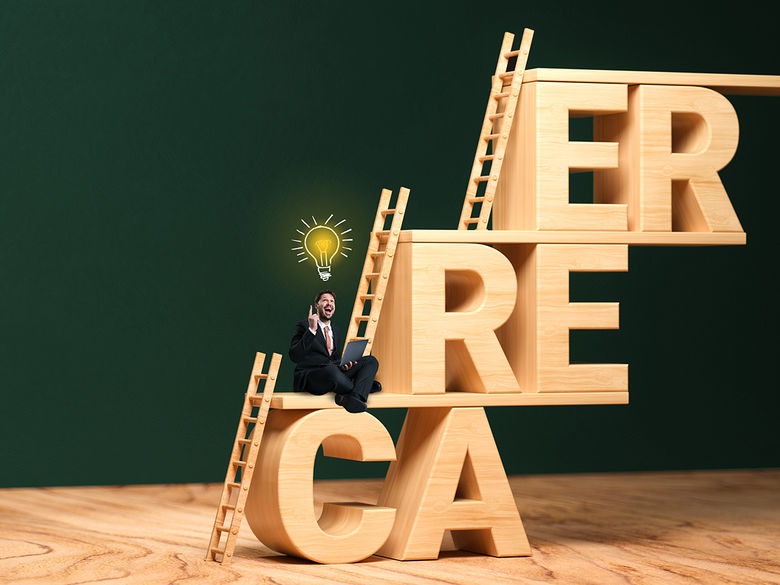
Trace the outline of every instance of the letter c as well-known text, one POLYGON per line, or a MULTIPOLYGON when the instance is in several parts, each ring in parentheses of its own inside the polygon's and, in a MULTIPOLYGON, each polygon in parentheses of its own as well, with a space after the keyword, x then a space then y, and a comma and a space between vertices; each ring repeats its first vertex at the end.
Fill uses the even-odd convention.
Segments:
POLYGON ((252 530, 259 540, 273 550, 323 563, 352 563, 371 556, 385 543, 393 526, 396 509, 352 502, 325 503, 319 521, 315 515, 313 493, 313 476, 315 457, 320 444, 325 455, 361 461, 395 461, 395 450, 392 439, 380 421, 368 413, 350 414, 343 410, 328 409, 312 411, 295 411, 275 410, 270 413, 257 461, 257 466, 246 503, 246 518, 252 530))

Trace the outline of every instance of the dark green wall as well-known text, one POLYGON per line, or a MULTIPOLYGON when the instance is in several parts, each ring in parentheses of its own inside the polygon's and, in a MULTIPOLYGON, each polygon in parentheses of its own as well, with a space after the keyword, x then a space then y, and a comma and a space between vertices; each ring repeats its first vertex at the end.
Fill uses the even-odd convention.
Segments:
MULTIPOLYGON (((621 6, 586 3, 415 3, 101 2, 4 2, 0 8, 0 357, 0 486, 221 481, 255 350, 286 352, 293 321, 305 316, 311 297, 321 285, 310 266, 297 265, 288 244, 301 215, 346 217, 356 236, 353 257, 337 265, 333 279, 343 324, 354 292, 380 187, 412 188, 405 228, 453 228, 457 221, 501 34, 528 26, 537 30, 528 66, 779 74, 775 21, 752 11, 722 13, 707 2, 694 6, 679 2, 638 15, 621 6)), ((505 408, 488 410, 508 473, 779 466, 775 372, 778 316, 775 290, 779 120, 776 97, 734 97, 742 129, 738 154, 721 175, 749 238, 747 247, 631 248, 629 273, 573 276, 573 300, 620 300, 621 330, 573 333, 572 359, 630 363, 630 406, 505 408)), ((385 466, 326 461, 318 469, 318 477, 380 474, 385 466)), ((403 412, 375 413, 397 434, 403 412)), ((284 363, 281 387, 290 387, 291 363, 284 363)))

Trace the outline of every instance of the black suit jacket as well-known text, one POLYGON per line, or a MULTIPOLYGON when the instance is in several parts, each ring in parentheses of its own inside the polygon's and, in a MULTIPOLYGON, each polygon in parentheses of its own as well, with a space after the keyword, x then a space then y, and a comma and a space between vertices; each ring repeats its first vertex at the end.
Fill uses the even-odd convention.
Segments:
POLYGON ((309 329, 308 320, 303 320, 296 323, 295 333, 292 338, 288 354, 291 360, 296 363, 293 388, 296 391, 305 391, 308 372, 332 364, 338 365, 340 363, 341 347, 339 342, 340 334, 339 329, 331 324, 334 343, 333 353, 329 356, 324 333, 319 326, 315 335, 309 329))

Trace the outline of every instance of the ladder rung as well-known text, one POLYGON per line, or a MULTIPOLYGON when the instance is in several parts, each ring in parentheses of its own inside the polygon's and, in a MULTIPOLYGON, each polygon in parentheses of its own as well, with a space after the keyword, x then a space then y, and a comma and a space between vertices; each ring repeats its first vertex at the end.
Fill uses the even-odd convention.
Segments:
POLYGON ((521 49, 517 49, 517 50, 512 51, 505 53, 504 52, 504 57, 509 58, 513 57, 518 56, 520 55, 522 51, 521 49))
POLYGON ((479 157, 478 161, 482 163, 485 162, 487 160, 491 160, 491 161, 495 159, 495 155, 491 154, 492 155, 488 155, 479 157))
POLYGON ((485 197, 483 196, 478 196, 476 197, 471 197, 469 198, 469 202, 474 203, 481 202, 485 200, 485 197))
POLYGON ((353 337, 348 340, 349 341, 359 341, 367 339, 370 339, 367 337, 353 337))
POLYGON ((390 233, 390 231, 388 230, 382 230, 384 231, 379 231, 375 232, 376 236, 381 238, 382 237, 388 237, 390 233))
POLYGON ((367 300, 373 300, 377 297, 376 296, 375 294, 367 294, 365 295, 360 295, 360 299, 364 301, 367 300))
POLYGON ((370 255, 375 258, 385 256, 386 252, 385 250, 377 252, 372 252, 370 255))
POLYGON ((381 214, 384 218, 385 217, 388 215, 394 214, 396 211, 396 209, 388 209, 383 211, 382 210, 381 214))
POLYGON ((493 98, 496 99, 502 99, 510 96, 510 92, 501 92, 503 93, 498 93, 493 95, 493 98))
POLYGON ((491 122, 492 121, 496 119, 501 118, 505 116, 505 113, 503 112, 495 114, 493 114, 489 115, 488 118, 491 122))
POLYGON ((498 134, 491 134, 483 137, 483 139, 487 141, 494 140, 502 135, 498 134))
POLYGON ((366 273, 365 276, 368 280, 372 280, 370 279, 378 277, 380 276, 380 273, 366 273))
POLYGON ((473 179, 475 183, 485 182, 489 180, 490 180, 491 177, 489 176, 478 176, 473 179))
POLYGON ((479 223, 479 218, 473 218, 475 219, 471 219, 463 220, 463 223, 467 225, 479 223))
POLYGON ((266 399, 265 394, 257 394, 255 395, 250 397, 250 401, 252 404, 252 406, 258 406, 262 405, 264 401, 267 402, 267 397, 266 399))
POLYGON ((257 352, 239 423, 238 432, 233 448, 233 453, 230 457, 227 474, 212 531, 208 549, 207 558, 219 562, 217 555, 222 555, 222 562, 227 562, 232 555, 235 545, 235 540, 243 517, 242 500, 247 495, 242 491, 249 490, 254 462, 250 456, 250 452, 255 453, 249 445, 259 445, 259 440, 254 432, 249 432, 249 425, 254 423, 261 433, 268 413, 268 405, 264 404, 258 409, 256 416, 252 416, 255 403, 269 401, 273 392, 273 383, 278 373, 281 355, 273 354, 267 374, 259 373, 265 357, 257 352), (256 382, 260 380, 266 380, 264 393, 260 396, 256 392, 256 382), (218 546, 222 533, 229 533, 223 549, 218 546), (236 480, 240 474, 241 480, 236 480))
POLYGON ((362 322, 368 322, 370 319, 370 315, 368 316, 361 316, 355 317, 355 321, 359 323, 362 322))
POLYGON ((502 80, 512 78, 514 74, 514 71, 510 72, 509 72, 501 74, 499 76, 502 80))

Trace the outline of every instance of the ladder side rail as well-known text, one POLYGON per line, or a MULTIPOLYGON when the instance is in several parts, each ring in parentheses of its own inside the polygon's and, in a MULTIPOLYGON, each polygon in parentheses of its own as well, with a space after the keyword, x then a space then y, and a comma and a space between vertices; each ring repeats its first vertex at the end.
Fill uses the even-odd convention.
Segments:
POLYGON ((240 456, 242 446, 240 440, 245 438, 247 430, 246 418, 250 416, 252 407, 249 399, 249 395, 255 395, 265 359, 265 354, 257 351, 249 380, 236 434, 231 452, 221 495, 217 510, 207 553, 206 560, 212 555, 212 550, 220 540, 220 532, 216 529, 223 524, 226 517, 226 509, 231 495, 230 484, 234 483, 236 471, 234 463, 240 456))
POLYGON ((499 100, 495 97, 501 92, 503 82, 501 75, 507 71, 508 59, 505 54, 510 51, 514 38, 513 33, 505 32, 496 67, 496 71, 491 82, 491 88, 484 118, 480 131, 475 155, 468 182, 460 219, 457 229, 468 229, 468 225, 465 220, 470 219, 473 206, 471 199, 477 195, 477 183, 473 180, 481 174, 483 165, 481 158, 486 155, 488 142, 485 138, 490 135, 495 123, 492 116, 496 114, 499 100))
MULTIPOLYGON (((366 295, 368 290, 369 282, 366 277, 367 274, 372 273, 376 261, 372 254, 377 253, 380 245, 380 237, 376 234, 383 229, 385 221, 385 217, 382 212, 388 210, 390 200, 392 195, 392 191, 388 189, 382 189, 373 227, 370 235, 365 259, 348 327, 346 338, 348 341, 357 335, 359 324, 355 319, 363 314, 365 302, 361 297, 366 295)), ((343 352, 346 348, 345 342, 343 352)))
POLYGON ((512 73, 512 78, 511 85, 516 88, 521 88, 529 54, 535 30, 526 28, 525 27, 518 50, 512 52, 516 58, 516 62, 515 67, 512 73))
POLYGON ((372 302, 369 322, 367 323, 365 336, 369 339, 363 355, 369 355, 372 348, 376 330, 381 312, 383 302, 388 284, 403 221, 409 194, 409 188, 400 188, 396 208, 396 213, 393 218, 380 272, 375 289, 376 298, 372 302))
MULTIPOLYGON (((231 462, 239 459, 242 447, 240 440, 245 439, 248 426, 246 423, 246 419, 251 416, 252 405, 248 397, 256 394, 259 381, 262 374, 262 370, 265 360, 265 354, 257 352, 255 358, 247 388, 244 402, 241 413, 233 446, 230 457, 231 462)), ((225 484, 234 482, 235 472, 230 464, 226 473, 225 484)), ((228 502, 220 502, 225 504, 228 502)))
POLYGON ((498 139, 494 149, 494 155, 491 166, 490 179, 487 183, 484 193, 478 221, 475 229, 482 230, 487 229, 488 222, 507 146, 518 101, 531 44, 533 37, 533 30, 525 28, 522 37, 520 47, 516 53, 516 62, 512 77, 509 93, 504 106, 504 115, 501 119, 498 139))
MULTIPOLYGON (((246 419, 251 417, 252 405, 249 397, 256 395, 259 382, 263 377, 262 370, 265 360, 265 354, 257 352, 248 384, 243 407, 241 413, 230 461, 235 461, 240 460, 242 449, 241 439, 245 439, 248 427, 246 419)), ((230 483, 234 482, 235 473, 229 465, 226 475, 225 483, 230 483), (233 473, 231 477, 231 470, 233 473)))
POLYGON ((256 466, 257 458, 262 440, 280 364, 282 358, 281 354, 273 353, 264 387, 262 397, 255 395, 246 397, 253 406, 259 406, 256 423, 249 437, 250 440, 242 469, 241 485, 233 513, 222 559, 223 564, 230 561, 232 555, 243 518, 243 513, 256 466))

